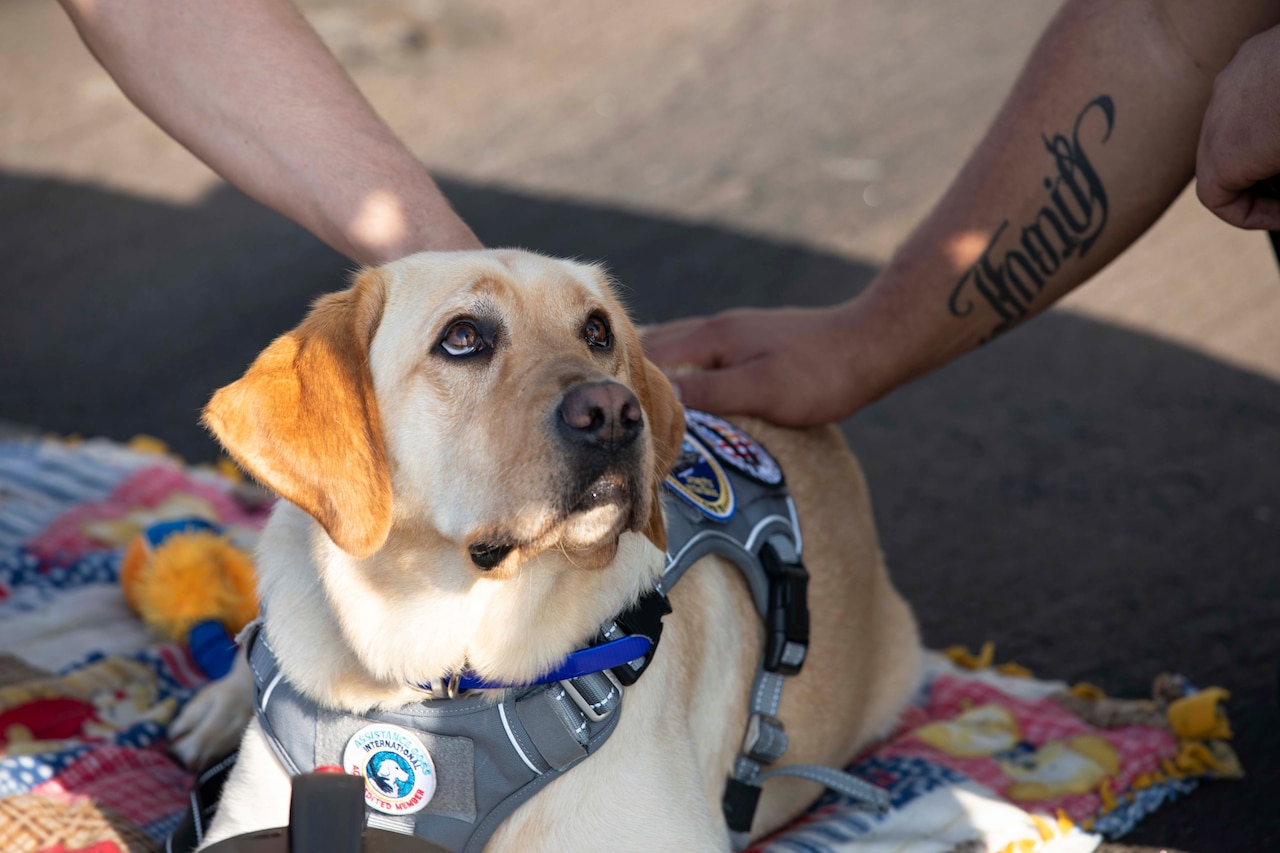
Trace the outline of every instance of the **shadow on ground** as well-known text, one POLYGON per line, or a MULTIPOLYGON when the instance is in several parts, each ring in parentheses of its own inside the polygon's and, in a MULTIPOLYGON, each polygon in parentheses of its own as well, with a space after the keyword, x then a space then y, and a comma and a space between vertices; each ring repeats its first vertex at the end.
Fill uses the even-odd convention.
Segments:
MULTIPOLYGON (((1251 776, 1245 782, 1207 784, 1188 799, 1164 808, 1125 841, 1203 852, 1263 849, 1280 839, 1274 808, 1280 800, 1280 715, 1277 711, 1280 601, 1280 386, 1175 345, 1068 315, 1054 313, 862 413, 846 428, 868 472, 886 551, 897 581, 916 608, 929 644, 997 642, 1000 659, 1014 658, 1044 675, 1097 682, 1116 695, 1144 695, 1155 673, 1170 668, 1231 689, 1238 748, 1251 776)), ((214 388, 235 378, 271 337, 294 324, 315 294, 340 287, 349 265, 306 234, 229 189, 192 208, 172 207, 89 187, 0 173, 0 417, 63 433, 99 434, 122 440, 143 432, 158 435, 190 459, 210 458, 216 450, 196 425, 198 410, 214 388)), ((638 318, 651 321, 743 304, 825 304, 865 284, 876 271, 870 266, 764 238, 450 181, 446 192, 486 242, 605 261, 627 286, 638 318)))

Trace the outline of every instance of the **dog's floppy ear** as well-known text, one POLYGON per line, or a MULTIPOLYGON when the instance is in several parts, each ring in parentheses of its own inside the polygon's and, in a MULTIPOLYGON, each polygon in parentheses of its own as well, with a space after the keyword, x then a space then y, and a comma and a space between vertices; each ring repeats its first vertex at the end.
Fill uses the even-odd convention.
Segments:
POLYGON ((637 393, 648 421, 649 432, 654 454, 653 491, 650 497, 650 515, 644 526, 644 533, 660 550, 666 551, 667 539, 662 513, 661 495, 664 481, 680 454, 685 427, 684 410, 666 376, 649 360, 640 355, 640 369, 634 373, 637 393))
POLYGON ((368 361, 370 343, 382 315, 386 286, 380 271, 363 272, 350 289, 320 297, 300 326, 280 337, 261 353, 242 378, 216 392, 204 412, 203 421, 233 457, 257 479, 314 517, 339 547, 355 557, 365 557, 380 549, 388 534, 393 510, 390 477, 368 361))

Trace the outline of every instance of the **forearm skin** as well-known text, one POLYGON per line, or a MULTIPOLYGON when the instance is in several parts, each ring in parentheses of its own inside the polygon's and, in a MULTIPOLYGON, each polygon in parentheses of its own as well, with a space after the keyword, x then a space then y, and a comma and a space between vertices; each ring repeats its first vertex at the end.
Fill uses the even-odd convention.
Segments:
POLYGON ((878 379, 863 386, 867 402, 989 340, 1039 312, 1099 271, 1151 226, 1192 177, 1200 125, 1216 73, 1251 34, 1275 23, 1278 3, 1184 4, 1112 0, 1066 3, 1040 41, 995 122, 935 209, 907 240, 869 290, 844 307, 850 335, 862 338, 858 364, 878 379))
POLYGON ((417 250, 475 248, 480 243, 449 206, 425 170, 380 119, 295 8, 286 0, 224 0, 218 3, 177 0, 61 0, 87 45, 132 101, 154 121, 218 173, 252 197, 301 224, 325 242, 361 264, 378 264, 417 250))

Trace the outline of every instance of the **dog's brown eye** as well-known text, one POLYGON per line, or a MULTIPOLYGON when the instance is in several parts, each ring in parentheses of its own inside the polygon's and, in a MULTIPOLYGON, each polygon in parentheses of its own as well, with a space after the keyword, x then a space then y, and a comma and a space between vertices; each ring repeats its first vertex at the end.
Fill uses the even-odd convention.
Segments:
POLYGON ((441 341, 440 346, 443 351, 452 356, 465 356, 474 354, 482 350, 485 346, 484 341, 475 325, 465 321, 459 321, 450 326, 441 341))
POLYGON ((608 325, 604 319, 598 315, 592 315, 586 322, 583 329, 583 337, 589 345, 598 348, 609 348, 611 344, 611 333, 608 325))

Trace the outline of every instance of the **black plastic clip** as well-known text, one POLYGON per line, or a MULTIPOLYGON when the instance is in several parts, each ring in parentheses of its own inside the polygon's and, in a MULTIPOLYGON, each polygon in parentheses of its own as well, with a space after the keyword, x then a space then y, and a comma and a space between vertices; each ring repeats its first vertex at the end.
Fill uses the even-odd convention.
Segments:
POLYGON ((616 618, 615 622, 622 632, 629 635, 641 635, 649 638, 652 642, 644 657, 615 667, 611 671, 624 686, 629 686, 635 683, 650 664, 657 649, 662 632, 664 616, 673 612, 667 597, 657 590, 652 590, 641 598, 634 606, 616 618))
POLYGON ((766 645, 763 666, 766 671, 790 675, 799 673, 806 657, 809 640, 809 614, 807 604, 807 585, 810 575, 798 559, 794 562, 784 562, 772 544, 765 544, 760 551, 760 560, 769 579, 769 597, 766 624, 766 645))
POLYGON ((722 801, 722 809, 730 832, 746 834, 750 832, 751 827, 761 792, 761 787, 743 782, 731 777, 727 781, 722 801))

